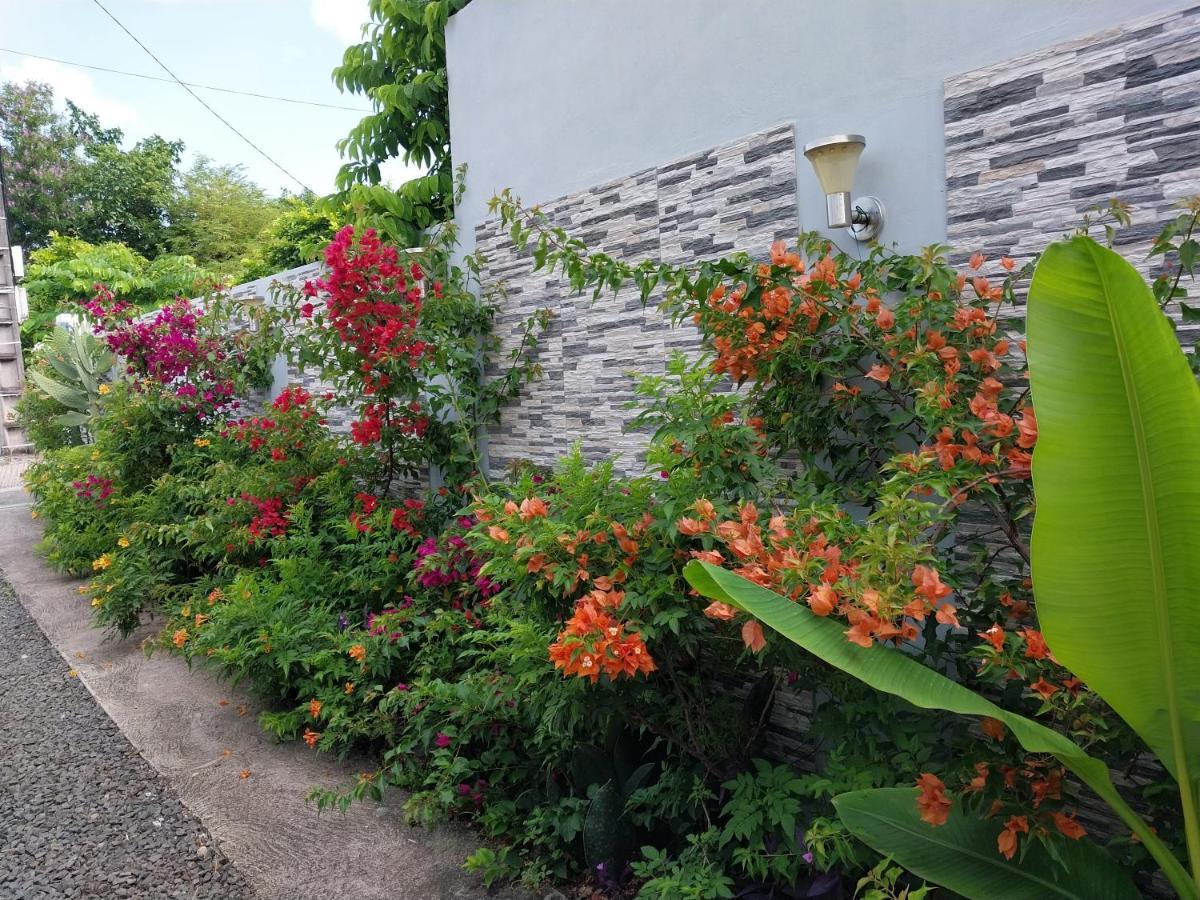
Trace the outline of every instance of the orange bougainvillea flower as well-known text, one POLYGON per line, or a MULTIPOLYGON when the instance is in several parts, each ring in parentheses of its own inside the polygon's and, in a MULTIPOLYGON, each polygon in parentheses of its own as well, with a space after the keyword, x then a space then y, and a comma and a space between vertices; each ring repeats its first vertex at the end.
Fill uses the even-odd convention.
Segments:
POLYGON ((509 533, 503 528, 499 526, 493 525, 488 527, 488 535, 493 540, 502 543, 507 543, 509 540, 509 533))
POLYGON ((997 840, 998 850, 1008 859, 1012 859, 1017 851, 1019 843, 1018 833, 1029 833, 1027 817, 1014 815, 1007 820, 997 840))
POLYGON ((716 518, 716 511, 713 504, 709 500, 701 498, 693 503, 691 508, 697 515, 700 519, 708 521, 716 518))
POLYGON ((880 329, 884 331, 890 331, 894 328, 896 321, 895 314, 889 309, 885 307, 880 310, 876 318, 876 322, 880 329))
POLYGON ((509 500, 504 503, 503 508, 506 515, 516 515, 520 509, 515 502, 516 501, 509 500))
POLYGON ((810 589, 807 603, 815 614, 822 617, 830 615, 836 607, 838 602, 838 595, 828 584, 822 584, 810 589))
POLYGON ((311 748, 315 748, 321 736, 321 732, 318 732, 306 727, 303 737, 306 744, 311 748))
POLYGON ((946 794, 945 784, 936 776, 930 773, 923 773, 917 778, 916 785, 920 792, 917 798, 917 803, 921 819, 933 826, 940 826, 945 824, 952 806, 952 802, 946 794))
POLYGON ((766 640, 760 623, 755 619, 750 619, 743 625, 742 632, 742 638, 745 645, 754 653, 760 652, 766 645, 766 640))
POLYGON ((968 264, 971 269, 978 269, 982 267, 986 259, 982 252, 977 251, 969 259, 968 264))
POLYGON ((984 717, 981 721, 981 729, 985 736, 993 740, 998 741, 1002 740, 1006 733, 1006 727, 1000 720, 990 717, 984 717))
POLYGON ((181 628, 175 631, 172 636, 172 643, 178 648, 182 648, 188 639, 188 630, 181 628))
POLYGON ((932 605, 938 600, 951 594, 953 590, 941 582, 939 574, 935 568, 919 564, 913 568, 911 579, 918 592, 932 605))
POLYGON ((1004 629, 998 624, 994 624, 980 636, 996 650, 999 651, 1003 650, 1005 641, 1006 633, 1004 629))
POLYGON ((360 644, 355 644, 350 647, 348 651, 348 655, 357 662, 361 663, 365 660, 367 653, 366 648, 360 644))
POLYGON ((545 502, 539 498, 535 497, 525 499, 521 502, 519 516, 522 521, 528 522, 537 517, 544 517, 548 515, 548 508, 545 502))
POLYGON ((1038 434, 1036 418, 1032 407, 1026 407, 1023 411, 1021 417, 1014 420, 1018 431, 1017 445, 1025 449, 1030 449, 1035 446, 1038 434))
POLYGON ((1061 812, 1053 812, 1052 817, 1055 825, 1061 834, 1073 840, 1077 840, 1085 836, 1087 832, 1085 828, 1079 824, 1074 815, 1068 815, 1061 812))
POLYGON ((1037 660, 1052 658, 1048 646, 1042 633, 1032 628, 1024 628, 1018 632, 1024 640, 1026 645, 1025 656, 1037 660))
POLYGON ((1041 677, 1038 681, 1030 685, 1031 690, 1041 696, 1043 700, 1047 700, 1059 690, 1057 686, 1041 677))
POLYGON ((310 701, 309 708, 309 713, 311 718, 316 719, 319 717, 322 707, 322 701, 314 698, 310 701))
POLYGON ((718 601, 713 601, 704 609, 704 616, 721 621, 728 621, 733 619, 737 615, 737 610, 733 607, 718 601))
POLYGON ((870 370, 866 373, 866 377, 877 381, 881 383, 885 383, 890 379, 892 372, 892 368, 887 365, 877 364, 872 366, 870 370))
POLYGON ((708 521, 686 517, 681 517, 676 524, 680 533, 686 536, 691 536, 709 531, 709 526, 708 521))
POLYGON ((1012 271, 1015 265, 1015 261, 1013 258, 1006 256, 1002 256, 999 261, 1000 265, 1007 271, 1012 271))

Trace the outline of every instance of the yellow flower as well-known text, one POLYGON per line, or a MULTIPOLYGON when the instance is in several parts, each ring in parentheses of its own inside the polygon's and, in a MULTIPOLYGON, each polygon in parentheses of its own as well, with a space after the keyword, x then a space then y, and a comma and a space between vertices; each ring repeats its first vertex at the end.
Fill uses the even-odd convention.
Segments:
POLYGON ((103 554, 91 563, 94 571, 99 571, 106 569, 110 566, 112 561, 109 554, 103 554))
POLYGON ((32 519, 36 519, 40 516, 37 510, 31 510, 31 517, 32 519))
POLYGON ((123 536, 118 539, 118 546, 122 548, 128 548, 130 545, 130 540, 126 537, 123 536))
POLYGON ((79 594, 86 594, 90 592, 92 588, 91 585, 82 585, 76 588, 79 594))
POLYGON ((107 395, 111 391, 111 387, 108 383, 104 383, 99 385, 98 390, 99 394, 103 395, 107 395))
POLYGON ((93 450, 90 456, 90 460, 93 462, 99 461, 101 455, 99 450, 93 450))
POLYGON ((116 585, 110 584, 105 587, 105 592, 108 593, 112 591, 116 585))
POLYGON ((93 608, 97 608, 101 606, 103 601, 101 597, 96 597, 91 600, 91 605, 93 608))
POLYGON ((193 442, 195 446, 202 448, 207 447, 211 444, 211 440, 204 438, 196 438, 193 442))

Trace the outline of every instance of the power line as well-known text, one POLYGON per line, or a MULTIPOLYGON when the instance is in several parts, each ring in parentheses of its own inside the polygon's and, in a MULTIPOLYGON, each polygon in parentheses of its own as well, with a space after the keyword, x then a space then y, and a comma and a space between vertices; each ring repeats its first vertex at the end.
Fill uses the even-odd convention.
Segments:
MULTIPOLYGON (((264 94, 260 93, 188 82, 183 82, 186 86, 266 100, 363 113, 369 113, 368 109, 264 94)), ((4 48, 0 47, 0 52, 72 66, 91 70, 167 83, 175 83, 173 79, 142 73, 131 72, 4 48)))
POLYGON ((216 118, 232 131, 254 150, 308 193, 315 193, 299 179, 269 155, 216 111, 187 84, 182 81, 138 38, 98 0, 92 1, 137 44, 176 82, 216 118))

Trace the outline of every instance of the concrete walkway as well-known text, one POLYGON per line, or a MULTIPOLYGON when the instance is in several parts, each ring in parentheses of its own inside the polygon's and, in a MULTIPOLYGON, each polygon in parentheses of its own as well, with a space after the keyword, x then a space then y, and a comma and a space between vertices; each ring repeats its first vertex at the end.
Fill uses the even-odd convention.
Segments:
MULTIPOLYGON (((351 782, 362 767, 313 752, 302 743, 275 744, 255 723, 259 709, 249 695, 233 690, 200 669, 190 672, 182 660, 159 652, 148 660, 138 645, 153 629, 146 629, 124 641, 108 640, 90 625, 90 606, 75 590, 79 582, 53 573, 32 550, 41 533, 38 523, 30 520, 29 497, 19 490, 1 490, 0 495, 0 568, 24 607, 135 748, 166 779, 184 805, 198 817, 262 900, 353 900, 479 897, 488 895, 473 874, 461 870, 462 861, 480 844, 479 837, 459 828, 419 829, 403 825, 398 794, 386 805, 358 804, 344 816, 336 811, 318 812, 304 800, 312 785, 336 786, 351 782)), ((490 896, 517 898, 525 895, 513 892, 490 896)), ((19 721, 4 726, 19 729, 19 721)))

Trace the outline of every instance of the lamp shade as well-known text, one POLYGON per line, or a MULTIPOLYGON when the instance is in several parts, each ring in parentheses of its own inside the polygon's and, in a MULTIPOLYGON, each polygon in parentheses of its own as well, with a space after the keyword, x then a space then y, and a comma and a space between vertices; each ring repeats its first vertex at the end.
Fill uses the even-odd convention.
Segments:
POLYGON ((825 194, 849 193, 853 187, 854 178, 859 159, 865 147, 866 140, 862 135, 852 134, 843 134, 827 137, 807 144, 804 149, 804 155, 810 162, 825 194))

